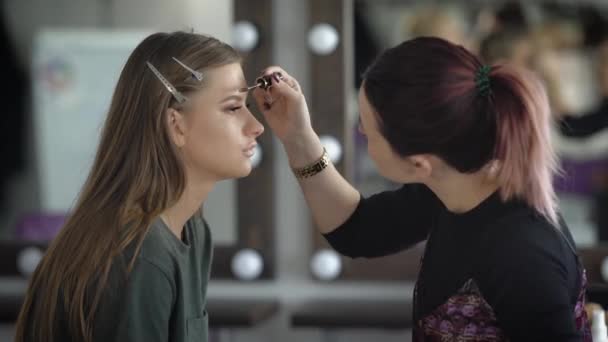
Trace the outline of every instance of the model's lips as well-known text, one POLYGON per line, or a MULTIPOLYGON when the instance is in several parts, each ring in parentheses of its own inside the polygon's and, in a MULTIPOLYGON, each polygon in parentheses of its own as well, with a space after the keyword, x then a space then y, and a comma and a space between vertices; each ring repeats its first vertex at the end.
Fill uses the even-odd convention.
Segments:
POLYGON ((257 146, 257 142, 256 144, 255 142, 251 144, 245 149, 243 151, 247 157, 251 158, 255 153, 255 150, 257 146))

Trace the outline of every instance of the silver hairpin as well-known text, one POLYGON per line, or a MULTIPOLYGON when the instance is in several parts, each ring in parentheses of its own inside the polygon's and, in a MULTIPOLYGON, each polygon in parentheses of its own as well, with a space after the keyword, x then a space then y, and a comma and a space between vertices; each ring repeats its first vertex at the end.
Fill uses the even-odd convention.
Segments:
POLYGON ((190 72, 195 79, 199 81, 199 82, 203 80, 203 75, 202 73, 191 68, 186 65, 176 58, 174 57, 172 57, 172 59, 182 66, 182 67, 190 72))
POLYGON ((166 88, 173 96, 178 103, 182 103, 186 101, 186 97, 183 95, 167 80, 165 78, 150 62, 146 62, 149 68, 154 74, 163 84, 166 88))

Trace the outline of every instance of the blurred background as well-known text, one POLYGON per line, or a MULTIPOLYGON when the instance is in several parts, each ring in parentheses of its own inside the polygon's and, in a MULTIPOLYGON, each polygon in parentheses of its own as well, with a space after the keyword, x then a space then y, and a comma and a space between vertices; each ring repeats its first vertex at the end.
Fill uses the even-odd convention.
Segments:
MULTIPOLYGON (((570 227, 590 275, 592 301, 607 306, 608 248, 608 113, 608 0, 552 1, 274 0, 77 0, 4 0, 0 9, 0 56, 3 67, 0 182, 0 342, 12 340, 14 320, 29 276, 65 218, 85 178, 97 144, 97 138, 120 70, 131 50, 150 32, 184 30, 210 34, 232 44, 246 56, 245 73, 250 83, 265 65, 279 64, 299 80, 310 103, 313 122, 338 168, 365 195, 399 186, 380 178, 367 155, 364 139, 357 132, 356 96, 364 69, 384 49, 416 36, 439 36, 475 51, 487 64, 511 63, 534 71, 545 83, 553 113, 553 136, 564 173, 555 180, 564 217, 570 227)), ((314 230, 308 212, 281 147, 267 130, 250 179, 219 184, 205 206, 218 248, 209 292, 212 341, 410 341, 411 297, 422 245, 396 256, 380 260, 347 260, 333 253, 314 230)))

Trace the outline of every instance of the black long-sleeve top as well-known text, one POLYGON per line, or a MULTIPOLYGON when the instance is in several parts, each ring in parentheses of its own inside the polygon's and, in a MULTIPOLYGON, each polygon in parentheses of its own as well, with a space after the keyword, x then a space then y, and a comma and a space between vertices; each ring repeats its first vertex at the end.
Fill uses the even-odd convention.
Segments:
POLYGON ((446 209, 433 192, 424 185, 411 184, 394 191, 384 192, 361 200, 354 213, 339 227, 325 236, 328 241, 338 252, 351 257, 378 257, 398 252, 426 239, 426 248, 416 287, 414 302, 414 340, 431 340, 469 334, 490 340, 533 341, 587 341, 588 325, 582 309, 584 297, 584 273, 576 255, 571 235, 565 225, 557 228, 522 201, 514 200, 503 202, 497 192, 473 209, 463 214, 455 214, 446 209))

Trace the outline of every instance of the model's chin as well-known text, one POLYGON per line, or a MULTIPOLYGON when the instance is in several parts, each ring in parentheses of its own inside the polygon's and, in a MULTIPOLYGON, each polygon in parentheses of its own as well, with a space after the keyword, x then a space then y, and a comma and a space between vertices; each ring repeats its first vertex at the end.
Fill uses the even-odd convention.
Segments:
POLYGON ((229 163, 229 165, 225 165, 221 172, 219 172, 218 176, 219 180, 225 180, 242 178, 248 176, 251 172, 253 168, 250 159, 244 156, 243 158, 236 159, 232 159, 229 163))
POLYGON ((242 178, 247 176, 250 175, 251 172, 253 168, 252 167, 251 161, 247 158, 244 162, 241 168, 236 172, 236 176, 233 178, 242 178))

